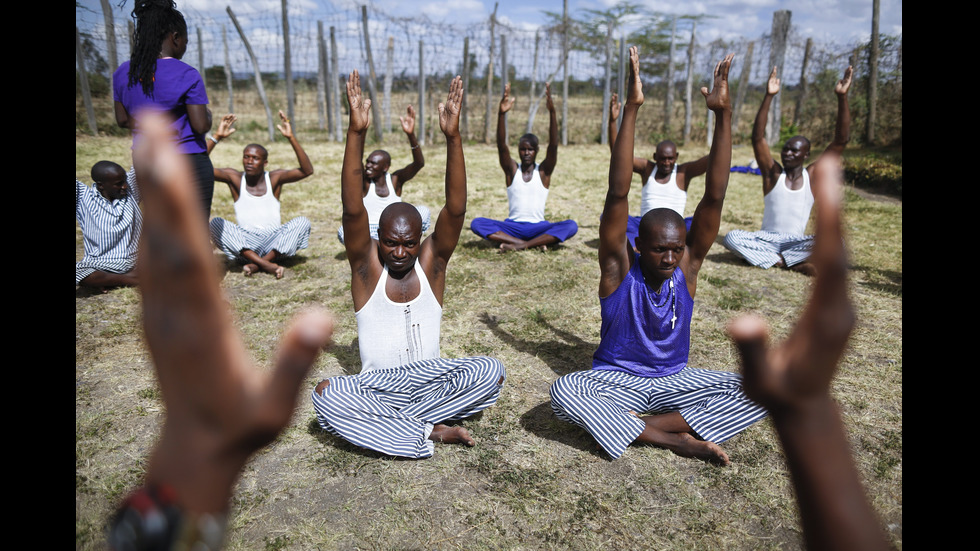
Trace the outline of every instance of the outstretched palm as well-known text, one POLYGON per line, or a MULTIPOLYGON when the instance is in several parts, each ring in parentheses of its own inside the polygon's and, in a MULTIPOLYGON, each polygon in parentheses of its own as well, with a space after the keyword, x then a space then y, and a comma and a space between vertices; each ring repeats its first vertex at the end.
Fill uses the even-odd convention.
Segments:
POLYGON ((835 88, 835 93, 839 95, 845 95, 848 91, 851 84, 853 71, 852 67, 848 66, 845 71, 844 76, 841 80, 836 83, 835 88))
POLYGON ((642 89, 642 83, 639 76, 639 63, 638 50, 636 46, 632 46, 629 50, 630 70, 627 98, 627 104, 642 105, 644 101, 644 97, 642 89))
POLYGON ((701 87, 701 93, 705 96, 707 107, 713 111, 720 111, 731 110, 731 102, 729 94, 728 79, 728 74, 735 54, 732 53, 727 55, 724 59, 715 66, 713 87, 709 94, 706 87, 701 87))
POLYGON ((773 65, 767 84, 767 95, 774 95, 780 91, 780 84, 781 82, 777 75, 778 71, 778 67, 773 65))
POLYGON ((414 132, 416 120, 416 113, 413 106, 409 105, 407 108, 407 115, 404 117, 399 117, 403 131, 407 134, 413 134, 414 132))
POLYGON ((501 113, 505 113, 509 111, 513 106, 515 104, 516 98, 510 95, 511 88, 509 81, 505 86, 503 98, 501 100, 499 109, 501 113))
POLYGON ((447 136, 455 136, 459 134, 459 121, 464 90, 463 89, 462 80, 460 76, 456 76, 451 82, 449 94, 445 103, 440 103, 438 107, 439 113, 440 126, 443 132, 447 136))
POLYGON ((347 82, 347 93, 350 109, 350 131, 362 132, 366 130, 370 123, 370 114, 371 100, 368 98, 363 98, 361 88, 359 75, 356 69, 351 72, 347 82))

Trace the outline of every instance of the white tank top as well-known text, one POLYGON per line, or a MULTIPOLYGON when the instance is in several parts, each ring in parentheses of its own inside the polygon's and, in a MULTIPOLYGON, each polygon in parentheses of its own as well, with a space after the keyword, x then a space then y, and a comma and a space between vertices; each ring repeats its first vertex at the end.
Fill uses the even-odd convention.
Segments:
POLYGON ((363 203, 368 213, 370 225, 377 225, 384 209, 391 204, 403 201, 395 192, 391 180, 390 174, 385 172, 385 180, 390 193, 385 197, 378 196, 374 182, 369 183, 368 193, 363 198, 363 203))
POLYGON ((511 185, 507 189, 509 208, 508 219, 521 222, 540 222, 545 220, 544 214, 545 206, 549 191, 542 183, 537 163, 532 170, 532 177, 529 182, 525 182, 519 165, 511 185))
POLYGON ((385 289, 389 270, 386 265, 372 295, 362 308, 355 313, 358 331, 358 339, 363 373, 375 370, 395 367, 422 360, 440 357, 440 335, 442 308, 432 291, 427 278, 417 260, 414 269, 420 283, 420 292, 416 298, 406 303, 393 302, 387 295, 385 289))
POLYGON ((274 196, 268 172, 265 172, 266 191, 264 195, 256 196, 249 193, 243 177, 239 192, 239 197, 234 204, 237 222, 239 226, 245 229, 273 229, 281 226, 281 220, 280 201, 274 196))
POLYGON ((656 167, 642 188, 640 216, 642 216, 651 210, 657 208, 670 208, 683 217, 687 198, 687 192, 679 188, 676 182, 677 168, 676 163, 667 182, 662 184, 655 180, 656 167))
POLYGON ((786 185, 786 172, 781 174, 772 190, 764 198, 764 212, 761 230, 792 235, 804 235, 806 227, 814 201, 810 185, 808 172, 804 167, 803 174, 803 186, 797 190, 791 190, 786 185))

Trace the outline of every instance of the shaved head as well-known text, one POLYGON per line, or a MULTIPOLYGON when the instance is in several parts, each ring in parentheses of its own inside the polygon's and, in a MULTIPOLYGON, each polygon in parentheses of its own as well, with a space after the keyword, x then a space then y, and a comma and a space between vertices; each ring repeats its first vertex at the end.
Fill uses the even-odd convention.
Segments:
POLYGON ((536 151, 539 147, 539 139, 535 134, 531 133, 527 133, 519 138, 519 143, 523 141, 527 141, 536 151))
POLYGON ((666 208, 657 208, 649 211, 641 218, 639 229, 639 235, 647 242, 651 242, 653 237, 664 232, 665 229, 675 230, 679 228, 686 236, 686 226, 683 217, 673 210, 666 208))
POLYGON ((663 140, 657 144, 656 149, 656 153, 662 155, 666 153, 665 149, 666 150, 671 150, 675 155, 677 150, 676 144, 670 140, 663 140))
POLYGON ((422 231, 422 220, 420 215, 415 207, 409 203, 403 202, 399 202, 388 205, 383 211, 379 219, 379 235, 389 228, 392 228, 406 224, 412 229, 414 235, 421 237, 422 231))
POLYGON ((94 182, 102 182, 110 179, 119 178, 120 176, 125 177, 126 172, 119 164, 110 161, 104 160, 96 163, 91 170, 91 176, 94 182))

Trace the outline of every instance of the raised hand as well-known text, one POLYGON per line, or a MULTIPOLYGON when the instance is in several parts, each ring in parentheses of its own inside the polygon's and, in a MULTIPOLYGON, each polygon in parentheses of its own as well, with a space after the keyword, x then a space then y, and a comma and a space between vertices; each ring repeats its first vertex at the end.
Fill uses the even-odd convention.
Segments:
POLYGON ((644 100, 642 88, 642 83, 639 76, 639 60, 637 46, 630 46, 629 53, 630 69, 626 103, 629 105, 642 105, 644 100))
POLYGON ((225 114, 220 121, 217 130, 213 132, 213 136, 219 140, 229 137, 232 134, 238 130, 232 126, 237 120, 237 116, 234 114, 225 114))
POLYGON ((617 120, 619 113, 621 109, 621 106, 618 100, 618 93, 612 93, 609 105, 609 112, 610 120, 613 121, 617 120))
POLYGON ((290 121, 281 109, 277 112, 282 122, 281 124, 277 125, 277 128, 284 137, 288 139, 293 137, 293 133, 290 121))
POLYGON ((350 122, 349 131, 361 132, 365 132, 370 123, 370 113, 371 101, 368 97, 363 99, 359 75, 356 69, 351 72, 347 81, 347 95, 350 108, 350 122))
POLYGON ((185 511, 199 513, 226 511, 235 481, 250 455, 273 440, 289 422, 295 408, 298 389, 322 348, 330 342, 334 320, 323 311, 312 311, 296 316, 284 336, 271 374, 253 369, 223 296, 205 225, 201 225, 199 208, 189 164, 173 143, 168 122, 159 114, 147 114, 141 119, 144 135, 134 155, 141 191, 146 199, 139 259, 140 289, 142 294, 144 330, 166 407, 167 415, 161 438, 150 459, 146 483, 171 486, 185 511))
POLYGON ((549 112, 555 112, 555 107, 554 102, 551 93, 550 82, 546 82, 545 86, 546 106, 549 112))
POLYGON ((416 121, 416 112, 413 106, 409 105, 407 108, 407 114, 403 117, 399 117, 401 125, 403 130, 406 134, 410 135, 414 134, 415 125, 416 121))
POLYGON ((849 89, 852 80, 853 70, 851 66, 848 66, 845 70, 843 78, 836 83, 835 88, 835 93, 839 95, 846 95, 849 89))
POLYGON ((505 85, 504 94, 500 102, 499 111, 501 113, 505 113, 509 111, 515 104, 516 98, 510 95, 511 90, 511 86, 509 82, 505 85))
POLYGON ((747 395, 772 412, 793 411, 806 407, 811 399, 825 399, 829 394, 829 387, 855 321, 855 314, 847 293, 847 266, 840 221, 841 183, 840 157, 835 153, 825 153, 819 158, 814 171, 812 189, 817 208, 815 245, 810 260, 818 270, 811 298, 792 333, 781 345, 770 349, 768 342, 768 328, 766 322, 756 316, 743 316, 730 322, 728 330, 741 355, 747 395))
MULTIPOLYGON (((459 121, 464 90, 461 77, 457 75, 452 81, 446 102, 438 104, 440 126, 443 132, 447 136, 459 136, 459 121)), ((505 96, 501 103, 501 108, 503 111, 504 100, 506 100, 509 89, 509 84, 505 90, 505 96)), ((513 98, 509 104, 513 105, 513 98)))
POLYGON ((781 82, 777 75, 778 66, 773 66, 767 82, 767 87, 766 91, 767 95, 774 95, 780 91, 780 84, 781 82))
POLYGON ((713 111, 731 111, 731 102, 729 94, 728 75, 735 54, 729 53, 723 60, 716 64, 714 71, 714 76, 713 87, 710 93, 706 87, 701 87, 701 93, 706 99, 707 107, 713 111))

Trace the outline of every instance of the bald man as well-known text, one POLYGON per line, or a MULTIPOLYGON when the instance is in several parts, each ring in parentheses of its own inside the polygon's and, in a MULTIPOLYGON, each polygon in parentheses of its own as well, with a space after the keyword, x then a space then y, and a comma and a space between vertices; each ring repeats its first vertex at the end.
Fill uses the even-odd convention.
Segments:
POLYGON ((458 124, 463 94, 461 77, 453 79, 446 104, 439 104, 440 125, 448 143, 445 185, 446 201, 431 235, 422 239, 422 220, 414 206, 401 202, 387 206, 380 216, 377 241, 370 236, 368 212, 362 200, 362 158, 366 131, 370 122, 370 99, 362 98, 359 76, 354 70, 346 83, 351 117, 342 171, 342 196, 346 254, 352 270, 351 291, 357 323, 362 366, 360 374, 328 378, 320 382, 313 391, 312 400, 320 427, 357 445, 391 456, 424 458, 432 456, 435 442, 476 445, 464 426, 448 426, 446 422, 464 419, 494 404, 505 379, 504 367, 498 360, 486 357, 450 359, 440 358, 440 331, 447 266, 459 239, 465 216, 467 194, 465 164, 458 124))
POLYGON ((140 196, 133 170, 128 173, 118 164, 104 160, 96 163, 90 171, 94 183, 90 188, 76 179, 76 219, 83 233, 84 258, 76 264, 76 285, 103 288, 137 285, 136 261, 142 222, 139 205, 140 196))
MULTIPOLYGON (((814 242, 814 236, 804 234, 814 200, 810 185, 817 163, 805 164, 810 154, 810 141, 802 136, 794 136, 785 143, 781 151, 782 166, 773 160, 765 135, 768 113, 773 97, 780 91, 780 80, 777 75, 777 68, 773 67, 767 85, 767 90, 754 124, 752 138, 754 153, 761 172, 764 203, 762 227, 757 233, 733 229, 724 238, 724 245, 753 265, 767 269, 773 266, 790 269, 812 276, 816 273, 814 266, 808 261, 814 242)), ((847 96, 852 77, 852 69, 849 65, 835 87, 838 103, 838 111, 834 139, 823 152, 840 156, 849 140, 850 119, 847 96)))
MULTIPOLYGON (((669 208, 683 217, 687 198, 687 190, 691 180, 704 174, 708 167, 708 155, 693 161, 677 165, 678 153, 676 145, 671 140, 664 140, 657 144, 652 160, 641 157, 633 157, 633 172, 641 176, 642 186, 640 210, 640 216, 629 216, 626 238, 634 245, 639 230, 640 218, 654 208, 669 208)), ((617 120, 621 106, 618 100, 618 95, 613 93, 609 105, 608 142, 612 152, 617 136, 617 120)), ((692 217, 686 217, 685 222, 687 230, 691 228, 692 217)))
POLYGON ((599 264, 600 274, 601 339, 590 370, 574 372, 559 378, 551 387, 552 408, 559 419, 582 426, 613 459, 620 457, 631 444, 662 446, 679 455, 727 465, 730 458, 718 444, 735 435, 766 415, 765 410, 745 397, 739 374, 688 367, 690 327, 699 270, 718 232, 728 183, 731 157, 731 109, 727 78, 733 55, 716 64, 712 91, 702 88, 708 108, 715 112, 714 138, 708 158, 705 194, 695 210, 690 233, 679 214, 667 208, 654 209, 642 216, 635 252, 626 237, 636 115, 643 100, 637 49, 630 48, 630 82, 620 137, 613 149, 609 173, 609 185, 600 226, 599 264))

